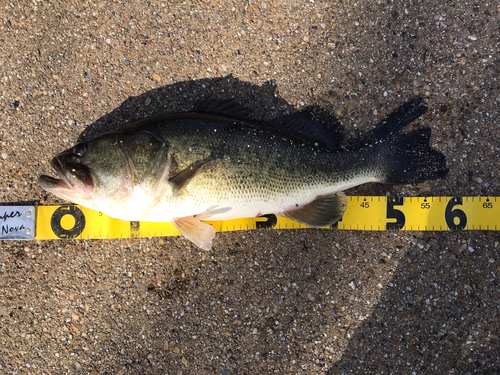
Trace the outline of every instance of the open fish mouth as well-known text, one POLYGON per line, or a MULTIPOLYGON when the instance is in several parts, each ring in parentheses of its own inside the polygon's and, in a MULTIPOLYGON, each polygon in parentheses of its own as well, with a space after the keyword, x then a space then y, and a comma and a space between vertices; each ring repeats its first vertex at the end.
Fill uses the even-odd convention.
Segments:
POLYGON ((59 178, 56 178, 45 174, 41 174, 38 179, 39 184, 45 189, 55 193, 60 192, 58 193, 73 191, 76 193, 87 195, 93 190, 94 184, 88 168, 82 164, 74 163, 69 164, 64 167, 58 158, 56 157, 49 162, 56 172, 59 178))
POLYGON ((50 162, 51 165, 59 176, 59 178, 55 178, 51 176, 45 174, 41 174, 38 179, 39 184, 45 189, 49 190, 58 189, 68 189, 72 191, 73 187, 69 180, 63 171, 61 164, 57 158, 53 158, 50 162))

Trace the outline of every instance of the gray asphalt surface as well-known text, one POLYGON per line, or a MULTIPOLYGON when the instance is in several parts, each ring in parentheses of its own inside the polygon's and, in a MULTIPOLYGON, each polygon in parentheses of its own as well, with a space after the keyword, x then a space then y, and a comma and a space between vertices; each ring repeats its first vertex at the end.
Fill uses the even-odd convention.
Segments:
MULTIPOLYGON (((218 233, 212 252, 201 251, 182 238, 11 242, 0 242, 0 374, 21 374, 479 374, 500 372, 499 311, 499 232, 348 232, 317 230, 273 231, 218 233)), ((400 103, 420 94, 430 109, 415 125, 432 127, 432 144, 446 155, 450 171, 446 179, 409 186, 385 186, 372 184, 350 190, 348 194, 426 196, 500 195, 499 158, 499 10, 495 2, 441 1, 208 1, 22 1, 0 3, 0 202, 63 203, 43 191, 35 182, 40 172, 50 172, 49 159, 85 134, 90 135, 148 115, 190 110, 196 101, 211 94, 221 98, 234 98, 253 110, 255 119, 272 118, 316 103, 335 113, 346 128, 348 143, 359 139, 400 103)))

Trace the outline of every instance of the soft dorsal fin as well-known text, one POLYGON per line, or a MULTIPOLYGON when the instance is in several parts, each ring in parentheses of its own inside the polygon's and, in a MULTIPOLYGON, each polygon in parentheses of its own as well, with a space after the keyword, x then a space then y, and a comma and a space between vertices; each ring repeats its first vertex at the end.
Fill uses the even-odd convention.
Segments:
POLYGON ((233 99, 229 100, 225 100, 219 99, 213 96, 210 96, 197 102, 193 110, 195 112, 218 115, 241 119, 247 119, 251 116, 252 112, 251 110, 240 105, 237 101, 233 99))
POLYGON ((309 145, 313 147, 324 149, 328 151, 334 151, 340 148, 343 138, 343 128, 334 115, 325 109, 318 106, 309 106, 298 112, 271 120, 270 123, 277 126, 278 130, 289 133, 309 145))

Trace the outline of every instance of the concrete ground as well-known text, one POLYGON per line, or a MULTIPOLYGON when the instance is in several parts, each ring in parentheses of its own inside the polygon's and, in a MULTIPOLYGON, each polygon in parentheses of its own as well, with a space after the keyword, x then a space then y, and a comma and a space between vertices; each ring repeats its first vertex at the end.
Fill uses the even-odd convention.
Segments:
MULTIPOLYGON (((0 374, 479 374, 500 372, 499 267, 499 232, 345 232, 312 230, 218 233, 212 252, 201 251, 182 238, 0 242, 0 374)), ((293 1, 148 0, 56 1, 2 1, 0 5, 0 202, 62 203, 37 185, 38 174, 50 171, 49 158, 74 143, 86 128, 88 135, 149 115, 189 110, 196 101, 211 94, 224 98, 235 98, 254 111, 254 118, 267 119, 316 103, 333 112, 345 126, 349 141, 358 140, 401 102, 421 94, 430 109, 415 125, 432 127, 432 144, 446 155, 451 173, 444 179, 411 186, 385 186, 372 184, 349 190, 348 194, 424 196, 500 196, 499 153, 499 10, 495 2, 393 0, 293 1)))

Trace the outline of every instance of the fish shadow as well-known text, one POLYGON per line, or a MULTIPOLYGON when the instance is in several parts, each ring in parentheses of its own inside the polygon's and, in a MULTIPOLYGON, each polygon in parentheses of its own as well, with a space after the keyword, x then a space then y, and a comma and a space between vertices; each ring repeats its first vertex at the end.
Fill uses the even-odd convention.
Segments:
POLYGON ((186 112, 192 110, 197 102, 211 96, 225 100, 234 99, 253 113, 248 119, 267 120, 281 115, 293 112, 293 106, 280 97, 276 86, 271 80, 259 86, 252 83, 239 80, 230 75, 225 77, 209 78, 194 80, 183 81, 153 89, 136 96, 129 97, 114 110, 98 119, 87 127, 79 136, 78 141, 84 141, 110 130, 116 129, 128 123, 150 117, 181 112, 186 112))

